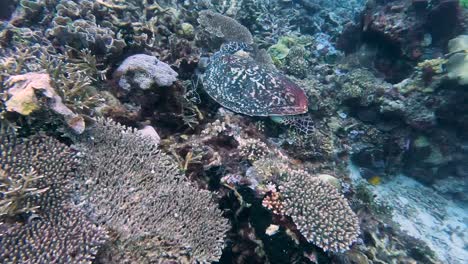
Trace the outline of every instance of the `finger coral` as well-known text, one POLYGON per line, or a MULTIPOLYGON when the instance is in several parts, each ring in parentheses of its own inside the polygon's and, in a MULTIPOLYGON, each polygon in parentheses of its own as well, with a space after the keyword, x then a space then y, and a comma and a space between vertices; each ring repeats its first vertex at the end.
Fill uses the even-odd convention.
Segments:
MULTIPOLYGON (((115 246, 134 244, 142 240, 147 241, 143 248, 134 249, 124 246, 121 251, 126 251, 122 257, 131 255, 134 250, 145 251, 144 248, 156 247, 162 238, 189 250, 191 259, 203 262, 219 260, 224 243, 223 239, 228 227, 227 220, 222 217, 220 211, 211 199, 211 194, 207 191, 199 190, 184 180, 173 160, 159 150, 153 140, 132 129, 106 119, 99 119, 91 133, 91 137, 79 139, 76 146, 83 154, 82 175, 89 176, 82 179, 80 189, 82 193, 82 203, 95 220, 117 233, 119 238, 109 250, 116 250, 115 246)), ((154 263, 160 261, 158 255, 159 254, 139 254, 139 258, 146 256, 143 263, 154 263)), ((125 259, 113 259, 119 263, 125 259)))
POLYGON ((357 217, 350 207, 345 198, 337 190, 333 185, 317 178, 300 171, 293 171, 288 177, 286 181, 280 186, 280 191, 283 197, 284 214, 291 216, 294 222, 303 236, 309 241, 326 251, 340 252, 349 249, 350 245, 356 241, 359 234, 359 222, 357 217))
POLYGON ((23 140, 2 133, 0 137, 0 257, 0 263, 92 263, 99 247, 104 243, 107 238, 106 232, 89 221, 81 211, 71 203, 75 173, 76 159, 67 146, 50 137, 38 136, 23 140))

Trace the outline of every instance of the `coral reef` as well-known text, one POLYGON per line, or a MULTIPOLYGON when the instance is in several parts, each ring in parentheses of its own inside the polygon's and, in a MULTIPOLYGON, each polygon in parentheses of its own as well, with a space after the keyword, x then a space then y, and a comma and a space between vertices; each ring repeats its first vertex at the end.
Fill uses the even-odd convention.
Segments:
POLYGON ((79 0, 3 1, 0 19, 0 262, 35 262, 126 263, 436 263, 465 263, 463 248, 463 221, 468 165, 466 58, 467 11, 463 1, 264 0, 164 1, 79 0), (74 152, 81 161, 76 165, 74 152))
POLYGON ((415 63, 424 59, 431 59, 441 55, 445 46, 449 40, 457 35, 461 29, 460 20, 461 14, 457 1, 418 1, 414 2, 402 1, 393 1, 385 4, 368 4, 362 16, 362 38, 364 42, 378 44, 380 47, 379 54, 381 59, 376 59, 375 66, 380 71, 385 74, 386 79, 393 83, 398 82, 405 78, 411 73, 411 69, 415 63))

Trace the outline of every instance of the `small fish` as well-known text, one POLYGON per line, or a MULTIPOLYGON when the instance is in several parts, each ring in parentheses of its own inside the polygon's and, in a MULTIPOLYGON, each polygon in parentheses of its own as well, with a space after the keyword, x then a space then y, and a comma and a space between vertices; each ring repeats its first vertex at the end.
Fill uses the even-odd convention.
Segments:
POLYGON ((366 180, 371 184, 374 185, 377 185, 381 183, 381 178, 378 176, 374 176, 366 180))
POLYGON ((362 177, 362 178, 366 179, 369 183, 373 185, 377 185, 381 183, 382 179, 376 172, 370 169, 366 168, 359 168, 359 171, 362 177))

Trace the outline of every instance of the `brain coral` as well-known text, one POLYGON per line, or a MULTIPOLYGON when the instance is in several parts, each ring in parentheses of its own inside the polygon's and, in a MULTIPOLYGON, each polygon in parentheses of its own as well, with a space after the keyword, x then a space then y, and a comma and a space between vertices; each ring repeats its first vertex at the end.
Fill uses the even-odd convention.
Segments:
POLYGON ((359 222, 357 217, 350 207, 346 200, 333 185, 300 171, 294 171, 288 175, 287 179, 280 187, 280 191, 283 197, 284 214, 291 216, 294 222, 303 236, 309 241, 326 251, 338 252, 347 250, 353 242, 355 242, 359 234, 359 222))
POLYGON ((89 221, 81 211, 71 203, 72 188, 76 158, 67 146, 50 137, 38 136, 23 140, 3 133, 0 137, 0 263, 91 263, 98 249, 105 241, 107 236, 103 229, 99 228, 89 221))
MULTIPOLYGON (((120 256, 107 253, 107 257, 113 257, 113 262, 121 263, 125 259, 132 258, 136 251, 152 251, 138 256, 138 263, 159 263, 161 254, 147 254, 154 252, 153 248, 160 244, 162 239, 186 248, 193 260, 204 262, 219 260, 224 243, 224 234, 229 228, 226 220, 221 216, 221 212, 211 198, 211 194, 207 191, 199 190, 186 181, 171 158, 160 151, 152 139, 144 136, 139 132, 121 125, 110 120, 100 119, 95 125, 89 137, 84 136, 78 141, 76 146, 83 154, 82 175, 89 176, 83 178, 80 186, 82 203, 92 217, 118 234, 119 240, 108 250, 122 252, 120 256), (147 242, 143 245, 134 242, 143 240, 147 242), (135 249, 124 245, 127 244, 137 245, 135 249), (122 250, 116 249, 117 245, 123 245, 122 250)), ((165 251, 159 247, 159 252, 165 251)))

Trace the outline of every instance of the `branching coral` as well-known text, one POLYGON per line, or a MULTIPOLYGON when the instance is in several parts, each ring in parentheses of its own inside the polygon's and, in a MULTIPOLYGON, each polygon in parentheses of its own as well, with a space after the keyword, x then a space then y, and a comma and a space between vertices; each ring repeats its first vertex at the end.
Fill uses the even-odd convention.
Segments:
POLYGON ((32 219, 28 222, 24 224, 18 223, 12 224, 0 223, 0 230, 5 230, 0 236, 0 261, 3 263, 92 263, 99 247, 105 242, 106 234, 101 228, 97 227, 86 218, 80 210, 72 207, 66 207, 59 210, 53 210, 48 212, 43 218, 37 219, 32 219))
POLYGON ((51 138, 40 136, 27 140, 22 141, 8 135, 1 135, 0 140, 0 163, 3 176, 2 191, 2 202, 13 198, 13 192, 21 186, 23 195, 15 195, 16 210, 9 212, 17 213, 31 211, 26 208, 38 208, 41 210, 46 210, 51 206, 57 206, 65 200, 69 198, 71 185, 71 181, 74 175, 73 170, 76 162, 75 157, 71 154, 69 149, 64 145, 51 138))
POLYGON ((286 180, 280 185, 280 191, 283 197, 284 210, 285 214, 291 216, 294 222, 305 238, 326 251, 343 251, 349 249, 350 245, 357 240, 359 233, 359 222, 357 217, 348 204, 345 198, 337 190, 333 185, 301 171, 296 171, 289 174, 286 180))
POLYGON ((260 1, 250 0, 244 0, 242 8, 239 12, 238 17, 239 21, 246 25, 251 31, 255 33, 255 38, 260 44, 260 46, 268 46, 278 41, 279 37, 290 34, 298 27, 291 22, 298 13, 297 9, 291 9, 281 6, 281 1, 275 0, 264 0, 260 1))
POLYGON ((27 140, 20 140, 8 135, 2 134, 0 140, 0 263, 91 263, 98 249, 104 242, 107 236, 103 230, 89 221, 80 210, 71 203, 71 198, 73 191, 74 170, 76 163, 75 157, 67 147, 54 139, 44 136, 36 136, 27 140), (26 221, 20 220, 26 218, 26 221))
POLYGON ((267 145, 263 142, 258 139, 248 138, 249 139, 238 138, 239 146, 239 151, 241 156, 244 157, 252 163, 267 156, 270 152, 267 145))
POLYGON ((10 177, 4 170, 0 170, 0 194, 2 198, 0 201, 0 216, 5 215, 14 215, 25 212, 33 212, 40 207, 39 206, 29 207, 28 205, 24 205, 24 201, 32 197, 41 195, 41 193, 48 191, 48 187, 40 189, 34 187, 35 181, 41 178, 32 168, 30 172, 25 172, 19 175, 19 177, 15 178, 10 177))
MULTIPOLYGON (((0 51, 0 81, 4 80, 5 85, 2 98, 7 109, 8 104, 13 104, 21 114, 28 114, 23 118, 30 121, 49 111, 42 111, 50 109, 63 116, 68 125, 77 132, 81 132, 84 126, 82 115, 89 115, 92 108, 104 103, 95 87, 97 81, 105 77, 103 67, 88 50, 79 51, 69 48, 65 54, 55 53, 48 44, 40 48, 36 45, 28 47, 22 44, 14 49, 7 49, 0 51), (15 82, 11 86, 17 86, 17 90, 8 86, 8 79, 15 82), (8 88, 16 92, 17 96, 12 95, 8 88)), ((22 121, 20 120, 6 119, 7 110, 1 114, 7 122, 22 121)), ((51 120, 45 122, 55 122, 51 120)))
MULTIPOLYGON (((223 245, 224 233, 228 227, 226 220, 221 217, 221 213, 211 199, 210 192, 199 190, 184 180, 173 160, 159 150, 151 138, 142 136, 138 132, 109 120, 99 119, 93 129, 91 138, 81 138, 76 146, 82 153, 84 160, 81 167, 82 175, 90 175, 83 178, 80 187, 82 194, 81 200, 91 216, 98 222, 117 232, 120 239, 116 244, 131 244, 141 239, 145 239, 152 248, 161 238, 176 243, 180 246, 189 248, 191 259, 201 261, 214 261, 219 259, 223 245)), ((152 262, 159 261, 158 256, 148 255, 146 261, 152 262)), ((124 250, 133 250, 128 247, 124 250)))

